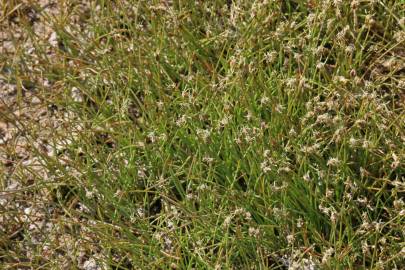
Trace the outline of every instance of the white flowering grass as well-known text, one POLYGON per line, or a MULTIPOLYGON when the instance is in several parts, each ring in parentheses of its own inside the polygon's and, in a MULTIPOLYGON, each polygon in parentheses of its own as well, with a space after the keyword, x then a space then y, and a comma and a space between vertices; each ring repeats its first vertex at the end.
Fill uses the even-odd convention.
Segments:
MULTIPOLYGON (((46 190, 51 200, 46 202, 53 210, 55 222, 66 224, 65 234, 76 239, 81 261, 72 259, 72 267, 95 269, 404 269, 404 187, 405 129, 404 98, 405 6, 399 1, 121 1, 94 1, 84 10, 70 6, 72 14, 87 21, 81 28, 70 22, 52 21, 55 34, 49 38, 54 54, 52 60, 42 51, 36 36, 29 37, 39 45, 33 56, 21 53, 21 58, 36 65, 30 76, 43 76, 49 79, 59 92, 47 96, 47 103, 72 114, 66 123, 81 123, 81 128, 72 133, 55 133, 55 140, 69 140, 64 149, 52 156, 36 153, 52 180, 39 188, 46 190)), ((60 260, 56 252, 40 260, 41 245, 14 238, 8 240, 7 249, 0 247, 0 264, 11 266, 29 251, 32 255, 23 264, 36 268, 60 260), (18 248, 19 241, 27 246, 18 248)), ((45 246, 57 248, 57 241, 50 239, 45 246)))

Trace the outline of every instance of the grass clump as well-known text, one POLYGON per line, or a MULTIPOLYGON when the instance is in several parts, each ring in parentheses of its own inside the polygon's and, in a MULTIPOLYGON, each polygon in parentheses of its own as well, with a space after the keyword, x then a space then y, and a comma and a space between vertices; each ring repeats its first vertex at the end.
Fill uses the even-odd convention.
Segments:
MULTIPOLYGON (((404 267, 404 97, 404 32, 404 4, 400 1, 354 1, 93 1, 83 4, 73 0, 56 6, 57 14, 41 13, 40 7, 32 7, 30 12, 40 14, 52 32, 45 38, 36 34, 35 23, 22 19, 29 15, 17 13, 17 23, 9 15, 13 8, 7 7, 4 17, 10 29, 18 23, 24 30, 26 40, 34 50, 28 53, 18 47, 5 58, 2 74, 7 84, 16 84, 19 93, 32 92, 40 98, 48 116, 61 123, 55 128, 42 128, 32 119, 22 126, 24 139, 34 144, 28 157, 36 159, 36 166, 22 166, 17 174, 8 174, 24 187, 27 173, 32 180, 24 194, 26 208, 37 209, 52 228, 40 228, 35 242, 28 226, 36 213, 24 213, 25 220, 15 220, 20 208, 3 208, 9 221, 5 231, 14 232, 17 225, 19 238, 0 235, 6 241, 0 252, 0 262, 9 267, 18 264, 34 267, 57 267, 58 260, 69 266, 90 269, 90 264, 101 269, 335 269, 400 269, 404 267), (45 129, 50 131, 45 140, 38 141, 45 129), (33 91, 23 84, 24 80, 31 82, 33 91)), ((6 120, 18 127, 19 116, 11 112, 6 120)), ((3 182, 6 195, 9 180, 3 182)))

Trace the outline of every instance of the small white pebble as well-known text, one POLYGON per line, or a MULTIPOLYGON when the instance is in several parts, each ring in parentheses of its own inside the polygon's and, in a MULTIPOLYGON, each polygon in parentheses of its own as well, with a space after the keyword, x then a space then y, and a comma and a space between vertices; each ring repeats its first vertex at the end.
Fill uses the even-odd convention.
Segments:
POLYGON ((31 100, 31 104, 35 104, 34 105, 42 103, 41 102, 41 101, 38 97, 34 96, 31 100))
POLYGON ((83 97, 80 91, 77 87, 73 87, 71 90, 71 95, 74 101, 77 102, 83 102, 83 97))
POLYGON ((88 259, 90 260, 85 261, 83 265, 83 269, 88 270, 96 270, 100 269, 97 265, 97 264, 93 258, 88 259))
POLYGON ((24 213, 27 215, 30 215, 32 211, 31 207, 28 207, 24 209, 24 213))
POLYGON ((49 38, 48 41, 51 46, 56 47, 58 45, 57 34, 56 32, 52 32, 52 33, 49 38))

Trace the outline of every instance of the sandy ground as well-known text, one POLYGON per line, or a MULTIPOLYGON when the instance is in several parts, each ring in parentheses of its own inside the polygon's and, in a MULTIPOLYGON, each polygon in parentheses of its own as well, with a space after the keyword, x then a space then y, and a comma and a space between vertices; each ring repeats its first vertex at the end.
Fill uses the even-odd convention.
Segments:
MULTIPOLYGON (((55 202, 55 195, 50 192, 52 185, 58 186, 57 173, 46 171, 42 168, 39 152, 50 157, 57 155, 63 159, 63 149, 69 142, 69 136, 63 134, 71 134, 75 126, 71 124, 75 117, 58 104, 53 104, 50 100, 64 91, 63 84, 57 81, 51 82, 42 76, 36 65, 42 60, 37 57, 36 50, 41 45, 52 63, 60 61, 55 49, 58 45, 57 35, 52 28, 49 21, 67 19, 79 24, 84 22, 77 16, 66 17, 70 9, 56 1, 42 0, 40 1, 22 1, 5 9, 7 14, 1 14, 3 19, 0 23, 0 56, 7 61, 0 61, 0 264, 13 269, 24 269, 33 262, 37 265, 43 264, 46 268, 71 269, 77 267, 84 269, 102 269, 98 262, 100 256, 90 234, 85 227, 76 224, 86 225, 87 220, 77 220, 69 217, 55 202), (23 53, 30 62, 21 63, 21 57, 23 53)), ((77 0, 74 6, 84 12, 89 7, 77 0)))

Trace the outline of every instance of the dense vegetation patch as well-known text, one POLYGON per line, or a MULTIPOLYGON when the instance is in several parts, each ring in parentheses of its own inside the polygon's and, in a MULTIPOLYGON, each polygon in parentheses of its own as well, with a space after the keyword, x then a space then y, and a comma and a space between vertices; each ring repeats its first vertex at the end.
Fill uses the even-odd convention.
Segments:
POLYGON ((22 30, 26 48, 14 42, 14 49, 1 55, 1 84, 15 87, 17 102, 3 106, 11 113, 0 113, 7 125, 18 127, 20 136, 33 144, 26 157, 14 155, 16 144, 5 140, 3 166, 7 171, 0 185, 4 190, 0 210, 4 215, 0 229, 0 264, 48 268, 58 260, 69 266, 87 269, 336 269, 400 269, 405 267, 404 219, 405 97, 405 7, 403 1, 316 1, 103 1, 72 1, 54 6, 58 13, 42 12, 43 6, 18 2, 4 6, 1 24, 10 31, 16 27, 22 30), (14 110, 22 96, 39 97, 45 111, 41 116, 55 120, 56 125, 41 125, 33 118, 23 125, 14 110), (40 21, 50 29, 48 37, 37 33, 40 21), (21 204, 11 203, 19 196, 21 204))

